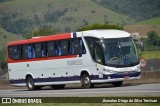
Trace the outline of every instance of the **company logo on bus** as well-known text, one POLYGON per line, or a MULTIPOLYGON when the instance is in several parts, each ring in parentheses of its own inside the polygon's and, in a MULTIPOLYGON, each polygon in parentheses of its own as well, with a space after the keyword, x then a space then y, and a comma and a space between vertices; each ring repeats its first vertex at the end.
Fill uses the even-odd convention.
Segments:
POLYGON ((69 66, 74 65, 82 65, 82 63, 83 65, 82 60, 69 60, 71 61, 67 61, 67 65, 69 66))

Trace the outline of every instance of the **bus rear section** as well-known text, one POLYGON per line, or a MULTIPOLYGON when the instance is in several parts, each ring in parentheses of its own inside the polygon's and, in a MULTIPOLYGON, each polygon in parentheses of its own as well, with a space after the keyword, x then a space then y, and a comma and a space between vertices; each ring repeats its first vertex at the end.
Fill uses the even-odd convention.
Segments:
POLYGON ((93 30, 89 31, 63 34, 47 36, 12 42, 8 43, 8 64, 9 78, 11 85, 16 86, 27 86, 29 90, 33 90, 40 89, 44 86, 50 86, 56 89, 60 89, 64 88, 66 84, 81 84, 85 88, 89 88, 94 87, 94 84, 111 83, 115 86, 120 86, 124 80, 135 80, 140 78, 140 69, 137 52, 134 42, 129 33, 123 31, 115 30, 93 30))

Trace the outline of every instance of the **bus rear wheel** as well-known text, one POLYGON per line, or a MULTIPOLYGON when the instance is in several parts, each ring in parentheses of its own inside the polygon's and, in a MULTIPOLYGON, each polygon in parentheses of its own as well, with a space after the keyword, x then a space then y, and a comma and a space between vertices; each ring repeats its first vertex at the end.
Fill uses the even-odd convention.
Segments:
POLYGON ((93 82, 92 84, 91 81, 91 80, 88 74, 84 74, 81 80, 82 84, 82 87, 87 88, 93 88, 94 86, 93 82))
POLYGON ((119 82, 114 82, 112 83, 114 87, 120 87, 122 85, 123 81, 117 81, 119 82))

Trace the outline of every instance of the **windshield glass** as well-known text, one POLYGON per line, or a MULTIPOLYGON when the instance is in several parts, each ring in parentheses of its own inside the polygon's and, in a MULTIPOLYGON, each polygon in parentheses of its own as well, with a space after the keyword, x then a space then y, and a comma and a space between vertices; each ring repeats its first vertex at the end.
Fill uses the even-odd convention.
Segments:
POLYGON ((138 62, 138 57, 134 43, 132 38, 120 38, 116 39, 104 39, 103 42, 105 46, 105 50, 104 54, 105 58, 105 64, 109 66, 119 66, 130 65, 134 64, 138 62))

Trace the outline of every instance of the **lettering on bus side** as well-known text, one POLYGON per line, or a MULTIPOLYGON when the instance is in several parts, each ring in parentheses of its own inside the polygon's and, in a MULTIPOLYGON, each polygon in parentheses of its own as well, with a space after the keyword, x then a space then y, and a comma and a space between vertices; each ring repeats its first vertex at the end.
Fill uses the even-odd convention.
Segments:
POLYGON ((67 62, 67 66, 78 65, 83 65, 83 64, 82 60, 70 60, 68 61, 67 62))

